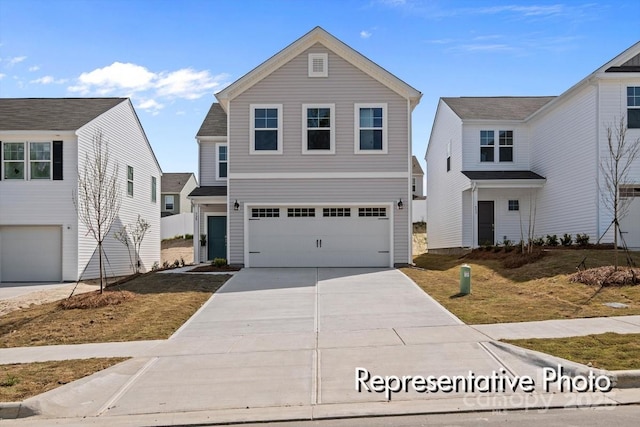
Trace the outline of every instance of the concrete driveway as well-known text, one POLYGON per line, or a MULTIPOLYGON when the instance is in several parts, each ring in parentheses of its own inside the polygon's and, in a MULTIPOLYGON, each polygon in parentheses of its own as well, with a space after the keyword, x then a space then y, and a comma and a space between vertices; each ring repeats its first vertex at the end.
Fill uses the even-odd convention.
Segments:
MULTIPOLYGON (((107 370, 86 379, 35 398, 44 411, 57 410, 56 416, 126 416, 144 414, 264 408, 273 408, 275 413, 296 408, 315 411, 319 416, 324 406, 339 412, 342 404, 347 415, 353 410, 353 403, 386 402, 385 396, 379 393, 355 391, 355 367, 367 368, 373 375, 466 375, 470 370, 477 374, 488 374, 502 366, 479 342, 489 340, 486 336, 463 324, 421 290, 398 270, 313 268, 275 269, 246 269, 239 272, 219 291, 170 339, 149 350, 148 357, 134 359, 113 370, 107 370)), ((409 392, 394 396, 394 401, 409 401, 450 398, 452 394, 420 394, 409 392)))
POLYGON ((52 283, 46 282, 40 282, 30 283, 26 282, 22 283, 10 283, 2 282, 0 285, 0 300, 8 299, 24 295, 30 293, 38 291, 54 289, 63 286, 68 285, 68 283, 64 283, 56 282, 52 283))

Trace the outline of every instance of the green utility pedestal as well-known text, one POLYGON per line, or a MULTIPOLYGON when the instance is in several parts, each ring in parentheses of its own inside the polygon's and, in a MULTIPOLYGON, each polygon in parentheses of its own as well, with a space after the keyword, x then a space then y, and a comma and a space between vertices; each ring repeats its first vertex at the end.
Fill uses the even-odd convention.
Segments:
POLYGON ((465 264, 460 267, 460 295, 466 295, 471 293, 471 266, 465 264))

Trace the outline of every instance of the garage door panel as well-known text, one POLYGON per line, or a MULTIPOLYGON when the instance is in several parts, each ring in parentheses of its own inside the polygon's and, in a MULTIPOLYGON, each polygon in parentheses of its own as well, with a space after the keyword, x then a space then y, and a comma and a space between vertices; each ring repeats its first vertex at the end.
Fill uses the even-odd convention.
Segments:
POLYGON ((249 221, 249 266, 254 267, 388 267, 390 262, 390 220, 386 218, 370 217, 359 217, 357 208, 350 209, 353 216, 343 217, 323 217, 321 207, 316 209, 316 217, 286 217, 286 209, 281 209, 283 216, 272 218, 262 218, 249 221))
POLYGON ((62 280, 61 227, 57 226, 6 226, 0 228, 0 279, 4 282, 56 282, 62 280))

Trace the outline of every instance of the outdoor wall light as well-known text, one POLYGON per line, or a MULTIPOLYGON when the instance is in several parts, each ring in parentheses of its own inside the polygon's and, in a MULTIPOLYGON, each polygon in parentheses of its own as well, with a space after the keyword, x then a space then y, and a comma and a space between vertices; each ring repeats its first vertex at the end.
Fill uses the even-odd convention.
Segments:
POLYGON ((404 206, 404 205, 401 198, 397 203, 397 208, 400 210, 402 210, 404 206))
POLYGON ((234 210, 237 211, 238 211, 240 206, 237 200, 236 199, 233 205, 234 210))

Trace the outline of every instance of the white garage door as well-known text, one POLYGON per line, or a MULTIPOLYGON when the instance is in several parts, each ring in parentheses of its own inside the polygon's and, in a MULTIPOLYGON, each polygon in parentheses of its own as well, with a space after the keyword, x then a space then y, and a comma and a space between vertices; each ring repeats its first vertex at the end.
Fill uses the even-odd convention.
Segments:
POLYGON ((262 207, 249 209, 248 234, 249 267, 390 267, 390 232, 391 222, 387 207, 376 206, 358 207, 262 207))
POLYGON ((5 282, 26 282, 49 281, 53 282, 62 281, 61 230, 60 226, 7 226, 0 228, 0 281, 5 282))
POLYGON ((625 194, 626 195, 631 198, 628 212, 625 217, 620 220, 620 227, 621 231, 628 248, 631 248, 636 250, 640 250, 640 187, 628 187, 625 194))

